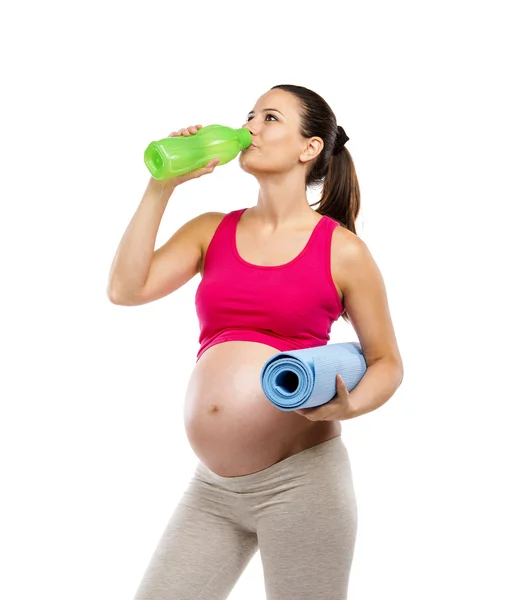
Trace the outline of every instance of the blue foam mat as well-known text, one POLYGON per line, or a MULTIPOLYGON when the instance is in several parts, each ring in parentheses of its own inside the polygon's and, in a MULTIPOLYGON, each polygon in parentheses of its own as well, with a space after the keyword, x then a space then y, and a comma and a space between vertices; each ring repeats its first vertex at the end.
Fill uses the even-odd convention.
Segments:
POLYGON ((269 358, 263 366, 260 378, 263 391, 267 398, 278 408, 285 411, 318 406, 330 401, 336 395, 336 376, 340 373, 349 392, 357 385, 365 373, 367 366, 359 342, 345 342, 277 353, 269 358))

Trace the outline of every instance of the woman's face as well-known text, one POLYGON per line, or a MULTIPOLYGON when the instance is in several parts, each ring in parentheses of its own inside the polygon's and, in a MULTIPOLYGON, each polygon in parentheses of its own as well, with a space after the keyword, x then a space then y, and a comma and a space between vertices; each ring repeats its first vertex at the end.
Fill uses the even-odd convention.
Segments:
POLYGON ((302 166, 299 159, 308 144, 309 140, 303 138, 300 132, 301 122, 298 99, 292 94, 280 89, 276 89, 268 92, 259 98, 242 127, 247 128, 251 133, 253 141, 252 145, 240 153, 239 158, 240 165, 243 170, 252 174, 276 174, 283 173, 302 166))

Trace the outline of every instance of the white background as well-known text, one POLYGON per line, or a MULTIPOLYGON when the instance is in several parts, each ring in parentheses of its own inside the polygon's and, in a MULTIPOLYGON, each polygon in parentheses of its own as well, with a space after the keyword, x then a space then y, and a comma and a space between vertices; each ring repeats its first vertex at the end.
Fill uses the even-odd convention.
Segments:
MULTIPOLYGON (((406 372, 402 386, 382 409, 343 423, 343 438, 351 457, 359 514, 359 528, 349 589, 349 600, 513 599, 514 528, 513 352, 513 167, 514 163, 513 22, 508 19, 508 2, 327 2, 104 2, 12 4, 0 12, 0 48, 2 57, 0 218, 1 270, 1 428, 0 597, 11 600, 131 600, 162 531, 198 462, 183 432, 183 396, 198 350, 198 326, 193 302, 200 275, 171 296, 145 306, 129 308, 110 304, 106 295, 107 276, 117 245, 145 190, 149 175, 143 162, 144 147, 175 129, 196 123, 240 126, 260 95, 278 83, 302 84, 325 96, 348 135, 363 197, 358 230, 382 271, 406 372)), ((257 184, 235 161, 179 188, 169 202, 156 242, 160 246, 186 221, 210 209, 225 212, 257 203, 257 184)), ((266 598, 258 551, 231 593, 230 600, 266 598)), ((358 339, 342 320, 334 324, 330 343, 358 339)))

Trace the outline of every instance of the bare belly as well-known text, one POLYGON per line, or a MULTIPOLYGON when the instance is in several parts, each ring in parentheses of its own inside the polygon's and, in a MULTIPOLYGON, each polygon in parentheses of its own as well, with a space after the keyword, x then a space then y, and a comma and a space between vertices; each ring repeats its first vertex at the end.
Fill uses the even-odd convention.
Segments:
POLYGON ((189 379, 184 406, 185 431, 192 449, 201 462, 215 473, 227 477, 243 475, 256 472, 305 449, 341 434, 341 421, 312 421, 293 411, 281 411, 267 399, 261 388, 260 375, 263 365, 268 358, 279 352, 276 348, 261 343, 242 341, 230 341, 217 344, 206 351, 197 362, 189 379))

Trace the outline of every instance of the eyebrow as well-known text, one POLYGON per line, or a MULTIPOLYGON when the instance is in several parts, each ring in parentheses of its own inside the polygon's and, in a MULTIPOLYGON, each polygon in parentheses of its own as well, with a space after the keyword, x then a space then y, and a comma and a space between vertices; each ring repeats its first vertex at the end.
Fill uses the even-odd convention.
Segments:
MULTIPOLYGON (((278 109, 272 108, 265 108, 260 112, 273 111, 277 112, 283 116, 284 116, 278 109)), ((255 114, 254 111, 252 111, 248 113, 248 116, 255 114)))

